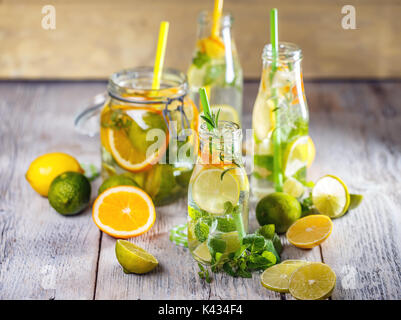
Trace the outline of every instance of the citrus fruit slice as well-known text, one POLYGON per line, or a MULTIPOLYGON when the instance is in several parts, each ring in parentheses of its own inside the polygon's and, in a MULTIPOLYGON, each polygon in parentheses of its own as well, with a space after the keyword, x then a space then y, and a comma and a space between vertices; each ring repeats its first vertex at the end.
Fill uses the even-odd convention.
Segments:
POLYGON ((304 193, 305 192, 305 188, 303 184, 294 178, 290 178, 292 177, 288 178, 287 178, 283 185, 283 190, 284 192, 289 194, 294 197, 297 198, 301 197, 304 193))
POLYGON ((149 272, 155 268, 159 264, 156 258, 145 250, 138 246, 128 241, 124 240, 117 240, 115 247, 115 251, 117 259, 121 266, 122 266, 125 273, 132 273, 141 274, 149 272))
POLYGON ((290 279, 295 270, 306 264, 302 263, 281 263, 268 268, 262 273, 261 278, 261 282, 264 287, 271 290, 282 293, 289 292, 289 285, 290 279))
POLYGON ((359 206, 363 199, 363 195, 357 194, 350 194, 350 203, 348 209, 349 210, 355 209, 356 208, 359 206))
POLYGON ((210 253, 206 242, 202 242, 193 252, 193 255, 199 259, 203 262, 207 262, 208 263, 210 262, 212 258, 210 253))
POLYGON ((200 208, 212 214, 224 214, 224 204, 228 201, 235 205, 237 204, 240 194, 240 185, 238 179, 229 171, 224 174, 223 179, 221 177, 224 170, 219 168, 208 168, 201 171, 195 179, 192 188, 192 197, 198 206, 200 208))
POLYGON ((332 222, 330 218, 324 215, 311 215, 300 219, 291 225, 286 234, 288 241, 292 244, 297 247, 306 249, 308 248, 312 248, 320 244, 329 237, 332 231, 333 226, 332 222))
POLYGON ((290 144, 288 146, 284 154, 284 172, 286 177, 290 177, 297 173, 300 169, 307 166, 309 160, 308 151, 308 146, 309 136, 302 136, 297 139, 290 144))
POLYGON ((326 215, 332 218, 335 218, 343 215, 348 209, 350 202, 350 197, 347 186, 345 184, 340 178, 331 175, 327 175, 319 179, 315 185, 312 190, 312 201, 319 213, 326 215))
POLYGON ((151 166, 157 163, 159 159, 163 156, 166 150, 168 142, 168 131, 161 112, 156 110, 146 109, 137 109, 133 110, 126 110, 124 115, 119 114, 120 120, 116 125, 121 125, 121 128, 108 128, 108 140, 111 153, 118 164, 125 169, 133 172, 137 172, 146 170, 151 166), (147 140, 148 132, 153 129, 157 129, 161 131, 152 131, 156 134, 151 133, 151 137, 155 138, 156 142, 147 140))
POLYGON ((71 156, 67 154, 59 152, 51 153, 44 154, 35 159, 30 165, 26 174, 26 179, 30 184, 33 189, 41 195, 47 197, 49 190, 51 184, 54 179, 62 173, 69 171, 82 173, 84 172, 81 167, 77 160, 71 156))
POLYGON ((275 124, 274 112, 273 111, 275 107, 273 100, 271 99, 266 100, 262 99, 258 99, 255 103, 254 109, 252 117, 252 126, 254 130, 254 134, 257 142, 263 140, 267 138, 274 128, 275 124))
POLYGON ((116 238, 127 238, 140 235, 148 231, 154 224, 156 216, 154 204, 148 194, 136 187, 132 186, 116 186, 108 189, 98 196, 94 203, 92 215, 95 223, 102 231, 116 238))
POLYGON ((287 260, 285 260, 280 263, 283 264, 295 264, 304 265, 308 263, 312 263, 309 261, 303 260, 289 259, 287 260))
POLYGON ((331 294, 335 286, 336 280, 336 276, 333 270, 326 264, 314 262, 315 263, 309 263, 297 269, 291 276, 289 286, 289 291, 297 300, 319 300, 328 298, 331 294))
POLYGON ((241 242, 238 231, 231 231, 233 232, 223 233, 222 233, 221 237, 226 243, 226 248, 225 253, 229 253, 237 251, 240 247, 241 246, 241 242))
POLYGON ((316 149, 313 140, 308 136, 307 148, 308 150, 307 152, 308 156, 307 167, 309 168, 312 164, 315 158, 316 153, 316 149))

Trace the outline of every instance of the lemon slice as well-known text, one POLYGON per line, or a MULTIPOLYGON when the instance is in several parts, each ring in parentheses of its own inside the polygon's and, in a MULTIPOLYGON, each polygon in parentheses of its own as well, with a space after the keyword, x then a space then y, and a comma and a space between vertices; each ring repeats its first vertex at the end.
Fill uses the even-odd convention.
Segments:
POLYGON ((335 286, 336 280, 336 276, 333 270, 326 264, 314 262, 305 265, 297 269, 291 276, 289 286, 289 291, 296 299, 303 300, 319 300, 328 298, 331 294, 335 286))
POLYGON ((199 88, 203 86, 204 84, 204 79, 206 75, 207 68, 205 67, 199 68, 194 65, 191 65, 188 70, 187 73, 188 82, 191 87, 195 88, 199 88))
POLYGON ((117 240, 115 247, 115 251, 117 259, 121 266, 122 266, 125 273, 134 273, 141 274, 149 272, 155 268, 159 264, 156 258, 145 250, 128 241, 124 240, 117 240))
POLYGON ((206 242, 202 242, 193 252, 193 255, 198 258, 203 262, 205 262, 210 263, 210 262, 212 258, 208 248, 206 242))
POLYGON ((285 292, 289 292, 289 287, 290 279, 293 273, 299 268, 306 264, 300 263, 282 263, 273 266, 267 269, 262 273, 261 278, 261 282, 264 287, 268 289, 273 291, 285 293, 285 292))
POLYGON ((283 190, 284 192, 289 194, 294 197, 297 198, 301 197, 304 193, 305 192, 305 188, 302 183, 301 183, 297 180, 293 178, 287 178, 283 185, 283 190))
POLYGON ((318 211, 322 214, 326 215, 332 218, 336 218, 343 215, 348 209, 350 202, 350 196, 347 187, 343 181, 339 178, 331 175, 327 175, 319 179, 312 190, 312 197, 313 203, 318 211))
POLYGON ((221 237, 226 243, 226 248, 225 253, 229 253, 237 251, 240 248, 241 244, 241 243, 238 231, 231 231, 233 232, 223 233, 221 237))
POLYGON ((307 167, 309 168, 312 164, 315 158, 316 153, 316 149, 313 140, 309 137, 308 136, 308 141, 307 145, 308 151, 308 158, 307 167))
POLYGON ((289 259, 287 260, 285 260, 280 263, 283 264, 298 264, 301 265, 299 266, 304 265, 312 262, 304 260, 289 259))
POLYGON ((275 120, 273 111, 275 106, 274 107, 274 102, 270 99, 266 101, 262 98, 257 100, 255 103, 254 110, 252 116, 252 125, 254 133, 256 140, 261 141, 267 138, 272 131, 274 127, 275 120))
POLYGON ((228 201, 235 205, 237 204, 240 194, 240 185, 238 179, 229 171, 224 174, 223 179, 220 178, 224 170, 217 168, 208 169, 202 170, 196 178, 192 186, 192 196, 198 207, 212 214, 224 214, 224 203, 228 201))
POLYGON ((307 166, 309 158, 308 157, 308 142, 309 136, 302 136, 297 139, 290 144, 287 148, 284 154, 284 172, 286 177, 291 177, 296 173, 302 168, 307 166))
POLYGON ((239 124, 240 121, 238 112, 235 108, 229 105, 225 104, 221 105, 212 105, 211 107, 211 111, 217 114, 217 113, 220 108, 219 120, 222 121, 230 121, 239 124))

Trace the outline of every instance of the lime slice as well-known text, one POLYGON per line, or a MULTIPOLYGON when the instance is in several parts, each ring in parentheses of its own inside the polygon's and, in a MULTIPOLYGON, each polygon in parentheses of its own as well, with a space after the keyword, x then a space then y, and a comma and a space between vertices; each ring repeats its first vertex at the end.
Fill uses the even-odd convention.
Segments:
POLYGON ((296 299, 303 300, 319 300, 328 298, 331 294, 335 286, 336 280, 336 276, 333 270, 326 264, 314 262, 315 263, 310 263, 300 267, 291 275, 289 286, 289 291, 296 299))
POLYGON ((199 88, 203 86, 204 86, 204 79, 206 75, 207 68, 205 66, 201 68, 196 67, 195 65, 191 65, 188 70, 187 74, 188 80, 189 85, 194 88, 199 88))
POLYGON ((289 194, 294 197, 297 198, 301 197, 304 193, 305 192, 305 188, 302 183, 297 180, 294 178, 287 178, 283 185, 283 190, 284 192, 289 194))
POLYGON ((319 179, 312 190, 312 197, 313 203, 318 211, 322 214, 329 216, 331 218, 337 218, 343 215, 348 209, 350 202, 350 196, 347 187, 343 181, 339 178, 331 175, 327 175, 319 179))
POLYGON ((316 149, 313 141, 309 136, 308 138, 308 160, 307 167, 309 168, 312 164, 315 158, 316 153, 316 149))
POLYGON ((286 177, 290 177, 297 173, 300 169, 307 166, 308 162, 308 142, 309 136, 302 136, 297 139, 290 144, 288 146, 284 154, 284 172, 286 177))
POLYGON ((158 264, 157 259, 152 255, 143 249, 128 241, 124 240, 117 240, 115 247, 115 251, 117 259, 121 266, 122 266, 125 273, 134 273, 141 274, 149 272, 155 268, 158 264))
POLYGON ((240 194, 240 185, 238 179, 229 171, 224 174, 223 179, 220 178, 224 170, 217 168, 210 169, 206 169, 201 171, 194 181, 192 188, 192 196, 198 207, 212 214, 224 214, 224 204, 228 201, 235 205, 237 204, 240 194))
POLYGON ((350 203, 348 209, 349 210, 355 209, 356 208, 359 206, 363 199, 363 195, 357 194, 350 194, 350 203))
POLYGON ((283 260, 281 264, 295 264, 304 265, 312 262, 304 260, 289 259, 287 260, 283 260))
POLYGON ((212 258, 210 253, 206 242, 202 242, 193 252, 193 255, 199 259, 203 262, 205 262, 210 263, 210 262, 212 258))
POLYGON ((233 232, 223 233, 221 236, 222 239, 226 242, 226 246, 225 253, 229 253, 237 251, 240 248, 241 244, 241 243, 238 231, 231 231, 233 232))
POLYGON ((299 263, 289 263, 285 264, 281 263, 273 266, 267 269, 262 273, 261 278, 261 282, 264 287, 268 289, 273 291, 285 293, 285 292, 289 292, 289 287, 290 279, 293 273, 299 268, 305 264, 299 263))
POLYGON ((239 116, 237 110, 233 107, 229 105, 225 104, 221 105, 212 105, 211 107, 211 111, 217 114, 218 110, 220 110, 219 119, 219 120, 224 121, 230 121, 239 124, 240 121, 239 116))
POLYGON ((261 141, 267 138, 272 131, 274 127, 274 112, 273 114, 274 107, 274 103, 272 99, 266 100, 262 98, 256 100, 252 117, 252 125, 254 132, 255 137, 257 141, 261 141))

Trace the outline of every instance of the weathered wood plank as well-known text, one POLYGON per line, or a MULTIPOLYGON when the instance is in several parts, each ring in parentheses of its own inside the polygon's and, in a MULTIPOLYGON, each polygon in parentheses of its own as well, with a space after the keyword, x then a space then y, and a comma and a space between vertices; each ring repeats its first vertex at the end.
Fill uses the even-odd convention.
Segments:
POLYGON ((74 113, 79 109, 84 97, 90 98, 99 88, 99 84, 83 86, 79 84, 64 85, 60 84, 50 84, 0 83, 0 94, 2 100, 0 104, 0 245, 0 299, 93 299, 100 232, 92 223, 89 209, 77 217, 64 217, 55 212, 50 206, 46 198, 42 198, 31 189, 24 176, 31 161, 40 154, 52 151, 62 151, 70 153, 82 161, 93 161, 98 158, 98 149, 92 141, 83 139, 75 133, 72 126, 74 113))
POLYGON ((363 204, 359 208, 340 219, 334 221, 334 230, 328 240, 322 244, 323 261, 333 268, 337 275, 337 286, 332 299, 401 299, 401 250, 400 181, 399 174, 401 167, 401 131, 400 84, 388 83, 327 83, 306 85, 311 108, 313 135, 318 152, 314 167, 319 176, 329 173, 342 177, 352 192, 364 194, 363 204))
MULTIPOLYGON (((86 0, 52 0, 3 0, 0 4, 0 46, 2 54, 0 58, 0 78, 36 78, 81 79, 106 78, 113 72, 128 67, 153 64, 159 21, 165 20, 171 21, 166 59, 166 64, 184 70, 188 68, 195 43, 197 16, 201 10, 212 9, 213 1, 179 0, 155 0, 151 1, 133 0, 86 0), (44 30, 41 26, 43 5, 53 4, 56 9, 56 30, 44 30)), ((245 1, 225 1, 225 10, 234 13, 234 34, 246 78, 258 78, 260 74, 262 48, 268 40, 268 10, 276 6, 280 13, 280 39, 299 44, 304 51, 305 78, 401 77, 399 36, 401 29, 399 14, 401 5, 398 0, 377 1, 373 0, 345 0, 337 1, 303 0, 302 5, 296 0, 251 0, 245 1), (344 30, 341 26, 341 8, 345 5, 354 5, 356 10, 356 30, 344 30)))

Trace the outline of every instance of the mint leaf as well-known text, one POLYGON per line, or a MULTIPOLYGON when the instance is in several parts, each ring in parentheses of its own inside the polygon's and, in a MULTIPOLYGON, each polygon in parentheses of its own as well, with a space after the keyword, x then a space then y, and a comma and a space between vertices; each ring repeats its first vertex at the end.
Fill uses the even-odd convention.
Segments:
POLYGON ((273 239, 273 238, 275 234, 275 225, 273 224, 266 224, 268 225, 261 226, 256 232, 256 234, 258 234, 262 236, 267 239, 273 239))
POLYGON ((207 240, 209 233, 209 225, 201 221, 198 221, 195 226, 194 228, 194 232, 196 237, 198 241, 203 242, 207 240))
POLYGON ((236 230, 236 226, 234 221, 232 218, 228 217, 218 217, 216 218, 217 222, 217 230, 221 231, 222 232, 231 232, 236 230))
POLYGON ((205 53, 203 53, 199 51, 198 50, 195 56, 192 60, 192 62, 198 69, 202 68, 203 65, 210 61, 210 57, 205 53))
POLYGON ((207 244, 208 247, 211 254, 213 258, 216 258, 216 253, 224 253, 226 248, 226 243, 224 240, 217 237, 209 237, 207 244))
POLYGON ((275 250, 276 248, 277 253, 280 254, 281 254, 283 250, 283 246, 281 242, 280 237, 276 234, 275 233, 272 240, 275 250))
POLYGON ((248 250, 252 253, 262 251, 265 246, 265 238, 262 236, 254 234, 250 234, 243 237, 243 244, 245 245, 249 245, 248 250))
POLYGON ((204 80, 204 85, 207 86, 212 84, 220 77, 224 74, 225 69, 225 65, 219 64, 221 65, 210 65, 207 69, 206 74, 204 80))
POLYGON ((275 255, 278 264, 280 261, 280 257, 276 250, 272 241, 273 240, 265 239, 265 242, 264 251, 269 251, 275 255))

